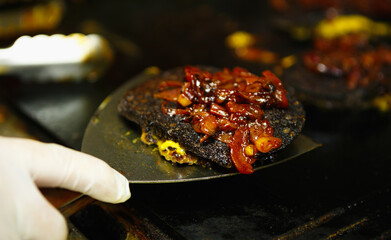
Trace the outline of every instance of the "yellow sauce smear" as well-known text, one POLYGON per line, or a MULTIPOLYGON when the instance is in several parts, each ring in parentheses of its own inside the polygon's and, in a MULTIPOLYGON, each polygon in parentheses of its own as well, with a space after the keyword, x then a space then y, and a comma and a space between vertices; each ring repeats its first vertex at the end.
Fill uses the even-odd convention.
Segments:
POLYGON ((146 137, 147 133, 143 132, 141 137, 141 141, 148 145, 155 144, 159 147, 158 148, 160 155, 164 157, 167 161, 171 161, 177 163, 183 164, 184 163, 191 165, 193 164, 197 164, 197 158, 189 154, 187 154, 183 147, 180 146, 180 144, 171 140, 165 140, 157 139, 157 137, 153 136, 153 139, 157 141, 156 142, 152 142, 146 137))

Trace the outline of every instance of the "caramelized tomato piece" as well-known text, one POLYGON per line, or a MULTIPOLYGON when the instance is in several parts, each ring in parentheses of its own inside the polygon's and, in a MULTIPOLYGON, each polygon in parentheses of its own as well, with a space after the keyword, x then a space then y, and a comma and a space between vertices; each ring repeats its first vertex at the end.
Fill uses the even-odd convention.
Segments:
POLYGON ((159 84, 159 90, 165 90, 165 89, 174 87, 178 88, 182 87, 182 82, 174 81, 164 81, 159 84))
POLYGON ((193 119, 192 124, 197 126, 196 127, 195 130, 199 132, 203 133, 209 136, 210 136, 215 134, 218 127, 217 121, 215 116, 206 112, 202 112, 197 114, 193 117, 193 119))
POLYGON ((266 153, 281 146, 282 142, 283 141, 279 138, 278 138, 271 136, 264 136, 266 137, 262 137, 258 138, 255 142, 255 145, 258 151, 263 152, 261 153, 266 153))
POLYGON ((275 94, 276 99, 280 102, 277 103, 277 107, 285 108, 288 107, 288 101, 286 96, 286 92, 287 92, 283 86, 281 80, 274 74, 271 71, 267 70, 262 73, 266 80, 270 80, 276 89, 275 94))
POLYGON ((175 88, 173 89, 167 90, 154 94, 155 99, 156 98, 160 98, 169 101, 177 101, 179 95, 181 91, 181 89, 179 88, 175 88))
POLYGON ((230 132, 235 130, 236 128, 237 130, 237 124, 234 122, 233 122, 226 118, 218 118, 218 125, 219 125, 221 130, 226 132, 230 132))
POLYGON ((228 115, 228 114, 225 108, 224 107, 219 105, 215 103, 213 103, 212 105, 211 103, 210 111, 212 114, 222 117, 227 117, 228 115))
MULTIPOLYGON (((176 100, 177 100, 177 101, 182 107, 186 107, 192 104, 191 98, 190 100, 184 93, 181 93, 176 100)), ((175 101, 174 99, 173 101, 175 101)))
POLYGON ((246 148, 249 144, 249 131, 246 126, 240 126, 236 131, 232 139, 232 141, 230 145, 230 151, 232 160, 235 166, 240 173, 246 174, 250 174, 254 172, 254 170, 251 164, 252 160, 246 155, 245 150, 246 148))

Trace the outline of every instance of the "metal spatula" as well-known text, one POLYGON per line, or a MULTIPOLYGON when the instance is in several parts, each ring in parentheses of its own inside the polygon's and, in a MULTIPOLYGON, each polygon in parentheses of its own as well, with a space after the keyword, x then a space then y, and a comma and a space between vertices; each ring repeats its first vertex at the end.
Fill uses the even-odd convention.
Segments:
POLYGON ((27 36, 23 36, 17 39, 11 47, 0 50, 0 75, 15 75, 24 80, 44 82, 51 81, 76 81, 87 80, 94 81, 106 70, 113 57, 111 49, 108 43, 102 36, 95 34, 85 35, 77 33, 69 35, 56 34, 51 36, 45 35, 37 35, 33 37, 27 36))

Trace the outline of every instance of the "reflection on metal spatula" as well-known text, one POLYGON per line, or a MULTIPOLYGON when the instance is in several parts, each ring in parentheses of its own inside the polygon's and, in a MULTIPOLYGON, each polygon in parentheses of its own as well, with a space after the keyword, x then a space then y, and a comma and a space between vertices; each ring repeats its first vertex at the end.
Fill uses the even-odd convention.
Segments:
POLYGON ((93 81, 99 78, 109 65, 113 57, 111 49, 108 43, 102 36, 95 34, 84 35, 76 33, 69 35, 56 34, 51 36, 45 35, 38 35, 33 37, 27 36, 23 36, 16 40, 12 46, 4 49, 0 49, 0 75, 14 75, 23 80, 37 81, 41 82, 54 81, 77 81, 86 80, 93 81))

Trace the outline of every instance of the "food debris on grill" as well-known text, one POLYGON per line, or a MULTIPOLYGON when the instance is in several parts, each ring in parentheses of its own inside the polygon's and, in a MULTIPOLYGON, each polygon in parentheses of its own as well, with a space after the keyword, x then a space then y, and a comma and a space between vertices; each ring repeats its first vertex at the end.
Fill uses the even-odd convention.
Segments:
POLYGON ((274 153, 284 148, 300 133, 305 121, 305 113, 301 104, 285 90, 279 78, 269 71, 264 71, 260 77, 242 68, 236 67, 231 70, 227 69, 220 70, 208 67, 201 67, 187 66, 167 71, 134 88, 128 90, 118 106, 119 113, 129 120, 140 125, 143 133, 141 139, 145 144, 156 144, 161 155, 171 162, 204 165, 217 165, 224 168, 236 168, 240 173, 248 174, 254 171, 252 165, 255 161, 269 158, 274 153))

